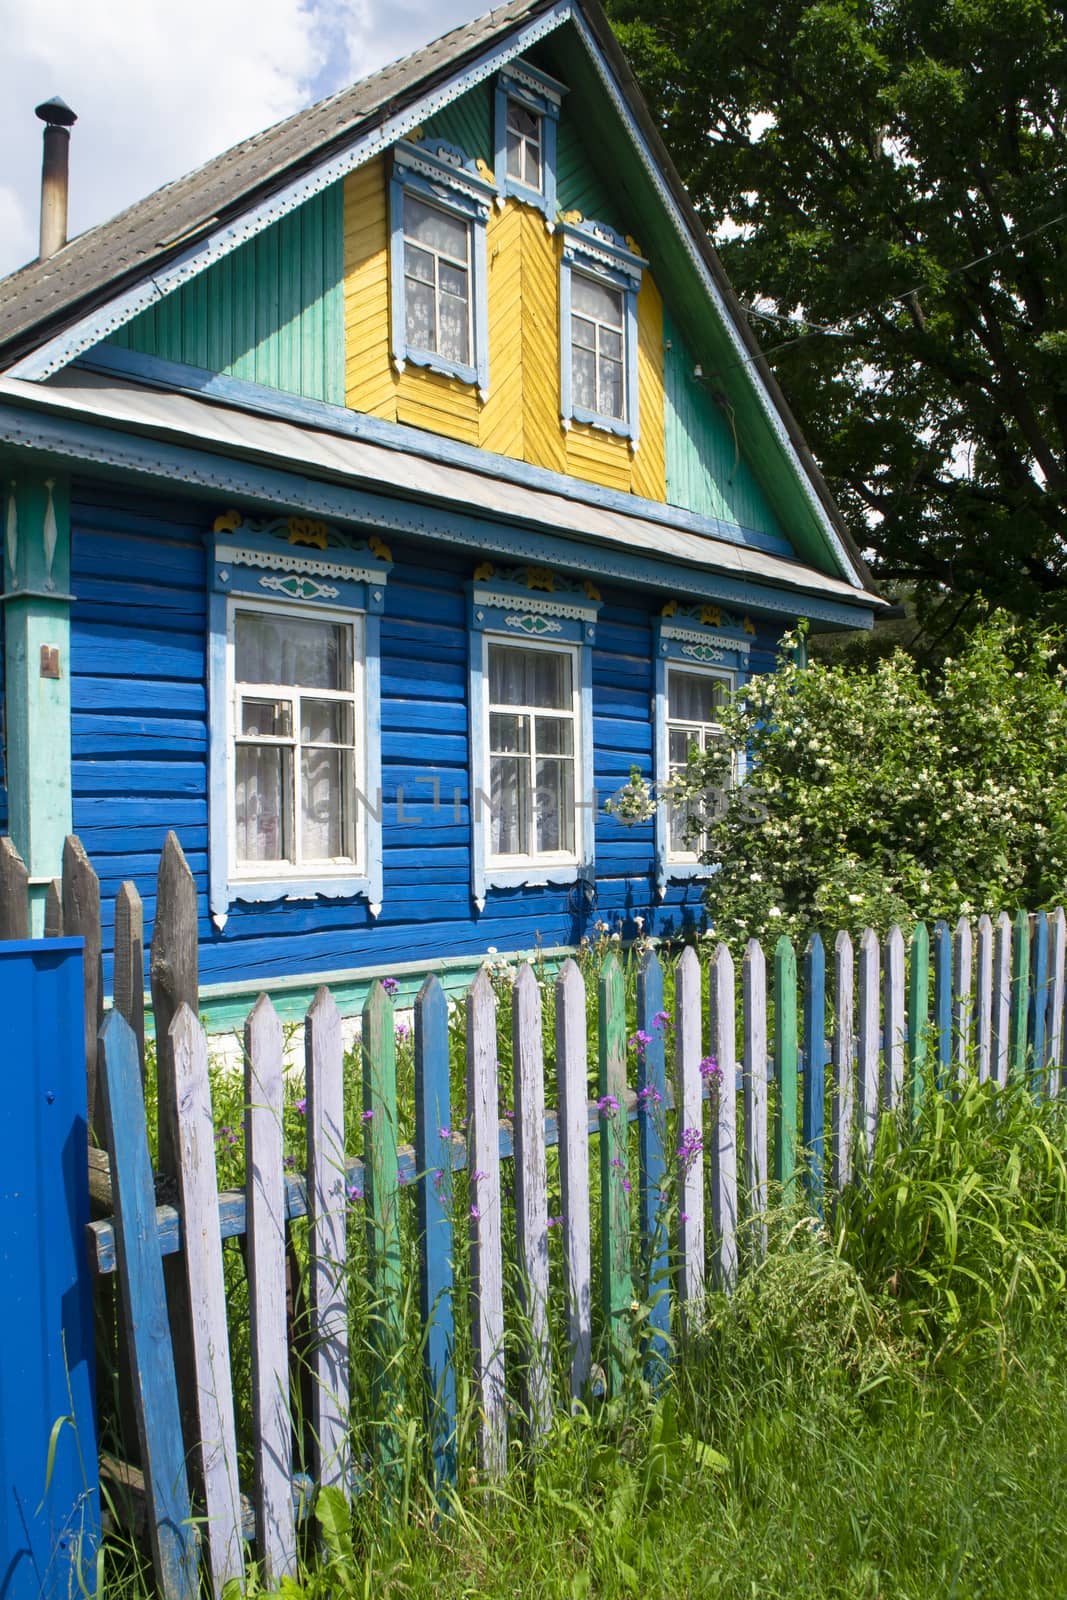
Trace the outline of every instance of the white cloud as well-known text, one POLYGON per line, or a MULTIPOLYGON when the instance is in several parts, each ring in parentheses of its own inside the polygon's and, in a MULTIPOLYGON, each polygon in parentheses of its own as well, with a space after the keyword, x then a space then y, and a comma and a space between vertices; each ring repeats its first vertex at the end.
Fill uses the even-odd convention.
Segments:
POLYGON ((478 0, 411 0, 405 7, 382 0, 182 0, 57 0, 0 0, 0 152, 0 276, 14 269, 35 253, 42 125, 33 116, 34 105, 59 93, 79 115, 72 134, 70 232, 80 232, 258 130, 407 52, 484 9, 478 0))

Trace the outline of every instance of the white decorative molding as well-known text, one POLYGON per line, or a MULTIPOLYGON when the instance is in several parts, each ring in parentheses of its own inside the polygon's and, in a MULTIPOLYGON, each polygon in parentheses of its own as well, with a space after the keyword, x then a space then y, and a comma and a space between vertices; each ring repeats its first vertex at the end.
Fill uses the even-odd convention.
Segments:
POLYGON ((750 641, 710 632, 688 628, 665 622, 661 626, 661 637, 689 644, 711 644, 726 650, 739 653, 747 656, 750 650, 750 641))
POLYGON ((234 546, 220 542, 216 547, 216 560, 237 565, 325 578, 335 578, 345 581, 375 583, 381 581, 381 572, 340 562, 311 557, 302 549, 299 554, 234 546))
POLYGON ((550 599, 529 595, 518 595, 476 588, 473 597, 475 605, 494 607, 505 611, 535 613, 540 615, 584 622, 596 621, 597 607, 595 603, 583 604, 570 600, 550 599))

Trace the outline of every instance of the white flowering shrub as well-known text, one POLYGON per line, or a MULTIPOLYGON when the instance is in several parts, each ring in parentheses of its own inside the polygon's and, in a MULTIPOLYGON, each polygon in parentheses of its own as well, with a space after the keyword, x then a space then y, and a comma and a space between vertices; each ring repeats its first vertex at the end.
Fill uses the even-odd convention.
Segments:
MULTIPOLYGON (((732 805, 708 826, 708 858, 720 867, 707 886, 707 901, 717 935, 730 941, 823 929, 874 927, 1017 907, 1042 909, 1067 899, 1067 673, 1062 635, 1026 629, 998 613, 979 624, 959 658, 946 660, 937 679, 926 678, 911 657, 899 651, 868 670, 834 664, 799 665, 796 635, 783 640, 778 671, 749 684, 724 711, 725 747, 748 750, 751 805, 732 805)), ((693 763, 688 776, 694 790, 723 783, 728 756, 720 751, 693 763)))

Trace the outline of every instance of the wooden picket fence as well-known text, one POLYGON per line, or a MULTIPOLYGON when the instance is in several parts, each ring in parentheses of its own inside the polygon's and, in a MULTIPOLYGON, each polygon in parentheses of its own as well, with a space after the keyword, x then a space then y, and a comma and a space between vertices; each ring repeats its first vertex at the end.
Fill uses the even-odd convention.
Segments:
MULTIPOLYGON (((160 1170, 175 1186, 162 1205, 145 1132, 138 902, 124 885, 114 1008, 86 1044, 113 1215, 89 1224, 91 1267, 102 1283, 117 1279, 140 1467, 115 1469, 138 1487, 161 1594, 192 1599, 204 1564, 217 1597, 253 1554, 271 1582, 296 1571, 300 1516, 319 1487, 352 1492, 368 1466, 352 1461, 350 1312, 352 1228, 363 1217, 370 1304, 369 1392, 378 1469, 387 1483, 399 1457, 403 1320, 402 1206, 415 1205, 422 1395, 405 1397, 420 1422, 427 1465, 442 1488, 456 1477, 458 1319, 468 1314, 479 1467, 490 1480, 504 1473, 512 1430, 534 1440, 549 1428, 554 1409, 618 1384, 633 1358, 654 1378, 679 1358, 710 1286, 730 1292, 741 1269, 765 1253, 770 1200, 822 1208, 864 1169, 883 1113, 914 1119, 931 1084, 949 1093, 961 1070, 1052 1097, 1067 1089, 1064 913, 987 917, 910 933, 837 935, 830 958, 815 934, 798 962, 790 940, 779 939, 770 961, 752 940, 737 975, 730 951, 720 943, 705 969, 691 946, 675 962, 673 1011, 664 1009, 664 963, 650 947, 639 957, 635 1034, 628 1036, 624 963, 610 950, 597 971, 596 1097, 590 1100, 586 985, 577 963, 565 961, 553 983, 556 1109, 546 1111, 542 985, 530 965, 519 966, 510 991, 514 1118, 499 1117, 498 983, 483 969, 466 995, 466 1123, 455 1129, 450 1085, 448 1003, 437 977, 427 978, 414 1004, 415 1144, 399 1146, 394 1001, 376 982, 362 1015, 362 1153, 345 1150, 344 1055, 339 1014, 327 989, 318 992, 305 1018, 306 1170, 285 1169, 283 1027, 266 995, 253 1006, 244 1031, 245 1189, 219 1193, 206 1037, 197 1016, 195 886, 173 834, 162 855, 150 967, 156 1026, 160 1170), (245 1500, 238 1479, 223 1240, 241 1240, 249 1291, 254 1466, 245 1500), (469 1306, 457 1304, 451 1175, 466 1169, 469 1306), (294 1224, 306 1230, 298 1269, 307 1315, 293 1315, 294 1224), (549 1241, 553 1221, 563 1237, 562 1292, 553 1297, 549 1241), (561 1217, 549 1219, 548 1153, 556 1145, 561 1217), (518 1316, 504 1243, 514 1233, 518 1316), (565 1370, 553 1372, 553 1345, 566 1351, 565 1370), (302 1370, 308 1407, 296 1423, 302 1370), (299 1471, 293 1437, 309 1446, 299 1471)), ((52 916, 91 917, 91 868, 74 840, 52 916)), ((0 857, 0 910, 13 875, 11 851, 0 857)))

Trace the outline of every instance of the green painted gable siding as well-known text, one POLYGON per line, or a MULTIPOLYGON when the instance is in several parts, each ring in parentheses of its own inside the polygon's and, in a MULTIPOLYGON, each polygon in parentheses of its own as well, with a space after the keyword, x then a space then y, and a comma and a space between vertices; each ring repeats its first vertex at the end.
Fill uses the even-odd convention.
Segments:
POLYGON ((140 352, 343 406, 344 402, 343 241, 343 186, 337 183, 134 318, 109 341, 140 352))
POLYGON ((763 533, 784 536, 784 532, 743 455, 743 439, 735 438, 730 412, 715 403, 705 381, 693 379, 695 359, 687 347, 678 325, 664 310, 664 390, 667 502, 698 514, 717 517, 763 533))
POLYGON ((492 169, 495 162, 493 128, 493 89, 489 82, 480 85, 437 113, 424 124, 425 137, 446 141, 462 149, 468 157, 475 160, 480 159, 492 169))
POLYGON ((564 103, 557 135, 557 201, 560 212, 579 211, 583 217, 606 223, 624 236, 634 231, 632 221, 623 214, 610 186, 604 180, 589 156, 585 140, 590 130, 581 120, 581 108, 568 96, 564 103))

